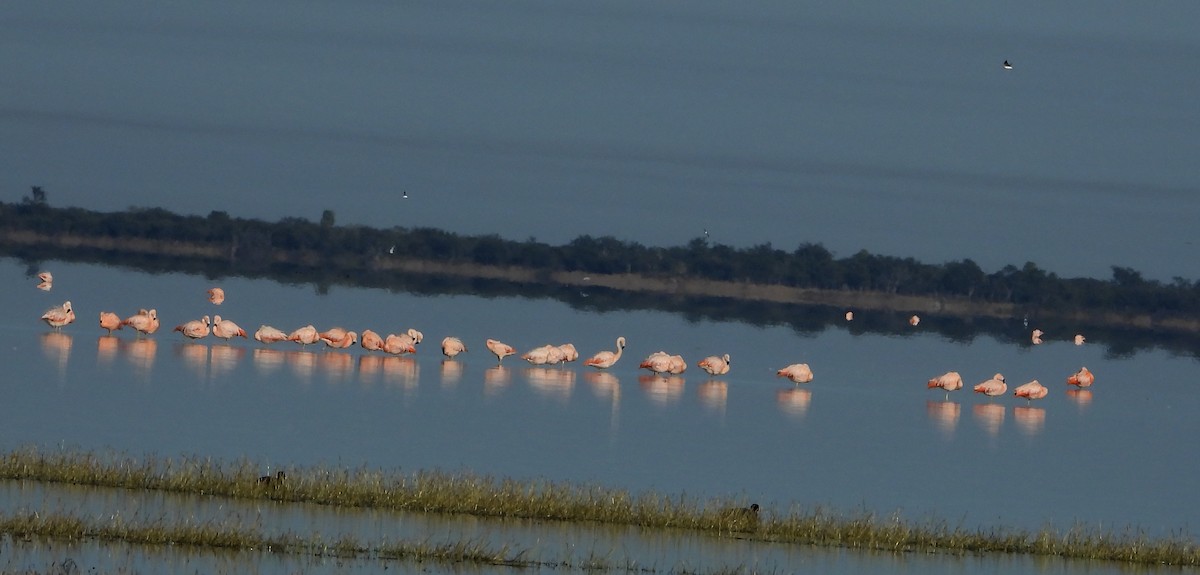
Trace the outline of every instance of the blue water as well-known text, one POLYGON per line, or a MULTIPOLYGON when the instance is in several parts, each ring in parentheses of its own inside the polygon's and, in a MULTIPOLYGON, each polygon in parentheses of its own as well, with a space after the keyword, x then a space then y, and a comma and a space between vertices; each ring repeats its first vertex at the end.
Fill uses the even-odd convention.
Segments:
POLYGON ((586 233, 662 245, 679 245, 709 229, 715 240, 733 245, 823 243, 843 257, 861 249, 937 262, 971 257, 989 271, 1030 261, 1063 276, 1109 277, 1111 264, 1132 267, 1155 279, 1200 278, 1192 220, 1200 213, 1195 62, 1200 54, 1200 8, 1186 1, 1090 9, 1023 3, 968 8, 925 1, 900 8, 808 5, 794 2, 694 3, 666 6, 624 1, 591 5, 538 1, 495 4, 475 1, 323 4, 262 1, 187 4, 131 3, 20 4, 8 7, 0 28, 0 68, 8 86, 0 96, 0 189, 10 202, 41 184, 52 203, 105 209, 152 205, 200 215, 215 210, 269 219, 336 212, 339 223, 417 226, 562 242, 586 233))

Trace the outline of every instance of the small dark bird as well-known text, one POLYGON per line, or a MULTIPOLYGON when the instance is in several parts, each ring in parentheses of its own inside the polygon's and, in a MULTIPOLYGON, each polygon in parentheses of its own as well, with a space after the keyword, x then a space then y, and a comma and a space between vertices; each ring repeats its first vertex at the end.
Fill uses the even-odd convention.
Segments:
POLYGON ((273 482, 277 484, 282 482, 286 477, 285 471, 279 470, 274 477, 267 475, 259 477, 257 481, 260 484, 272 484, 273 482))
POLYGON ((1003 64, 1003 68, 1006 70, 1010 70, 1014 68, 1012 66, 1006 59, 1003 64))

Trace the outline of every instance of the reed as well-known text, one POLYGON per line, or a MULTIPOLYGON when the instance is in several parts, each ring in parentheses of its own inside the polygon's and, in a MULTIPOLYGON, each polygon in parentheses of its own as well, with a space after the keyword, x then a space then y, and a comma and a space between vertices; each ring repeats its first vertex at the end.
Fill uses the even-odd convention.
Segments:
POLYGON ((766 541, 907 552, 998 552, 1169 565, 1200 565, 1200 546, 1185 533, 1154 539, 1134 530, 1115 533, 1079 524, 1061 532, 1048 527, 1033 532, 1006 528, 976 529, 950 525, 943 520, 908 521, 898 515, 879 516, 867 510, 846 514, 819 508, 796 508, 781 512, 763 511, 761 516, 730 511, 739 507, 731 500, 702 501, 681 495, 673 497, 651 492, 637 494, 593 485, 575 485, 541 480, 521 481, 460 473, 422 471, 409 474, 367 468, 289 467, 285 481, 259 484, 261 466, 244 459, 230 463, 193 456, 175 459, 62 451, 46 452, 32 447, 0 455, 0 478, 217 495, 227 497, 315 503, 329 505, 497 517, 590 522, 692 530, 766 541))

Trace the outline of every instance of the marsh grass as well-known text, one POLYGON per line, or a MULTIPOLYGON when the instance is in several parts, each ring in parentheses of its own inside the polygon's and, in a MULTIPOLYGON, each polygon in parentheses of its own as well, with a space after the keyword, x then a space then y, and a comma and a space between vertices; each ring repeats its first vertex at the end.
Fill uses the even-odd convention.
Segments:
MULTIPOLYGON (((866 510, 842 514, 818 507, 775 513, 763 509, 759 518, 729 511, 740 506, 729 500, 702 501, 680 495, 672 497, 650 492, 637 494, 591 485, 580 486, 541 480, 525 481, 431 471, 406 474, 366 468, 288 468, 285 481, 259 484, 262 466, 246 460, 226 463, 208 458, 161 459, 62 451, 48 453, 29 447, 0 455, 0 478, 134 489, 147 489, 338 506, 511 518, 589 522, 691 530, 764 541, 908 552, 940 552, 957 553, 998 552, 1169 565, 1200 565, 1200 547, 1184 532, 1165 538, 1152 538, 1133 530, 1115 533, 1080 524, 1061 532, 1048 527, 1033 532, 1008 528, 972 529, 935 519, 913 522, 896 515, 880 516, 866 510)), ((334 549, 349 553, 358 543, 346 540, 331 544, 334 549)), ((479 549, 492 562, 503 562, 500 555, 479 549)), ((238 530, 228 530, 236 540, 238 530)))

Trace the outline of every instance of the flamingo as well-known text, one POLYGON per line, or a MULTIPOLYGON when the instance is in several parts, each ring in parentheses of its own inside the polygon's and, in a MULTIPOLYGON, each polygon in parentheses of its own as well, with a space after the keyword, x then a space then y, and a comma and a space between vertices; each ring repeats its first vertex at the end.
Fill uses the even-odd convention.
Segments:
POLYGON ((996 373, 992 378, 979 384, 975 385, 973 389, 977 393, 982 393, 990 397, 1002 395, 1007 391, 1007 385, 1005 379, 1002 374, 996 373))
POLYGON ((346 349, 358 342, 358 334, 353 331, 344 331, 340 339, 335 339, 327 337, 322 337, 321 340, 325 343, 327 347, 338 349, 346 349))
POLYGON ((931 379, 927 383, 927 388, 943 388, 946 392, 946 398, 948 401, 948 392, 959 390, 963 387, 963 382, 959 373, 955 371, 950 371, 942 375, 931 379))
POLYGON ((1075 385, 1081 388, 1085 388, 1091 386, 1094 381, 1094 375, 1085 367, 1081 367, 1081 369, 1067 378, 1067 383, 1071 385, 1075 385))
POLYGON ((247 332, 231 320, 224 319, 217 315, 213 317, 212 333, 214 336, 228 341, 231 337, 238 337, 247 338, 247 332))
POLYGON ((268 344, 289 340, 289 335, 278 329, 268 325, 262 324, 258 330, 254 333, 254 339, 264 344, 268 344))
POLYGON ((1080 346, 1085 342, 1085 337, 1081 334, 1076 334, 1074 337, 1074 341, 1075 345, 1080 346))
POLYGON ((348 332, 349 331, 341 327, 334 327, 318 333, 318 338, 330 346, 330 341, 339 342, 345 338, 348 332))
POLYGON ((158 318, 156 309, 145 310, 141 308, 138 313, 122 321, 120 326, 129 326, 141 334, 152 334, 156 332, 160 325, 158 318))
POLYGON ((101 328, 107 330, 110 336, 114 330, 121 329, 121 319, 115 313, 102 311, 99 315, 99 324, 101 328))
POLYGON ((416 353, 415 344, 411 336, 407 334, 390 334, 386 337, 382 350, 387 353, 396 355, 406 353, 416 353))
POLYGON ((563 357, 562 362, 572 362, 577 360, 579 356, 578 352, 574 345, 570 343, 566 343, 558 346, 559 351, 562 353, 563 357))
POLYGON ((423 339, 423 335, 421 331, 411 328, 407 330, 407 334, 412 338, 414 345, 420 344, 423 339))
POLYGON ((179 331, 185 336, 192 339, 198 339, 206 337, 210 332, 210 317, 206 315, 199 320, 192 320, 177 326, 172 331, 179 331))
POLYGON ((525 360, 531 364, 540 365, 551 363, 556 363, 559 361, 554 361, 555 355, 555 351, 559 353, 558 357, 561 357, 561 350, 551 345, 545 345, 540 347, 533 349, 520 356, 525 360))
POLYGON ((452 358, 459 354, 468 351, 465 345, 458 337, 446 336, 442 342, 442 351, 443 355, 449 358, 452 358))
POLYGON ((915 315, 914 315, 909 318, 909 324, 912 326, 917 326, 921 320, 919 316, 915 315))
POLYGON ((639 368, 647 369, 657 374, 668 373, 671 369, 671 356, 663 351, 659 351, 653 353, 648 356, 640 363, 639 368))
POLYGON ((288 334, 288 340, 299 343, 303 346, 307 346, 309 344, 313 344, 319 341, 319 334, 314 325, 310 324, 303 327, 299 328, 288 334))
POLYGON ((40 281, 44 283, 48 283, 48 284, 53 282, 53 276, 50 272, 46 271, 41 271, 36 276, 40 281))
POLYGON ((851 311, 847 311, 845 314, 845 320, 848 321, 853 321, 854 317, 854 313, 851 311))
POLYGON ((1035 399, 1043 399, 1048 393, 1048 389, 1035 379, 1027 383, 1017 387, 1014 391, 1014 395, 1018 397, 1024 397, 1030 402, 1035 399))
POLYGON ((619 360, 626 345, 626 341, 623 336, 616 339, 616 351, 600 351, 584 362, 584 365, 591 366, 600 369, 605 369, 613 366, 619 360))
POLYGON ((486 339, 486 347, 498 358, 498 365, 502 362, 503 358, 507 356, 517 354, 516 350, 512 347, 499 341, 492 339, 486 339))
POLYGON ((1037 345, 1043 343, 1041 336, 1045 334, 1041 329, 1036 329, 1032 331, 1031 340, 1032 344, 1037 345))
POLYGON ((215 305, 221 305, 225 299, 225 294, 222 288, 218 287, 213 287, 207 290, 209 301, 215 305))
POLYGON ((682 374, 687 368, 687 362, 679 355, 673 355, 668 358, 668 372, 674 375, 682 374))
POLYGON ((730 369, 730 354, 725 354, 721 357, 713 356, 709 356, 697 363, 696 365, 711 375, 723 375, 728 373, 730 369))
POLYGON ((807 363, 799 363, 790 365, 777 371, 777 376, 781 377, 785 377, 796 383, 807 383, 813 381, 813 373, 810 367, 807 363))
POLYGON ((40 318, 50 326, 57 330, 66 325, 75 321, 75 315, 70 301, 66 301, 61 305, 48 309, 40 318))
POLYGON ((369 351, 382 351, 384 348, 384 340, 379 334, 369 329, 365 329, 361 334, 359 343, 362 348, 369 351))

